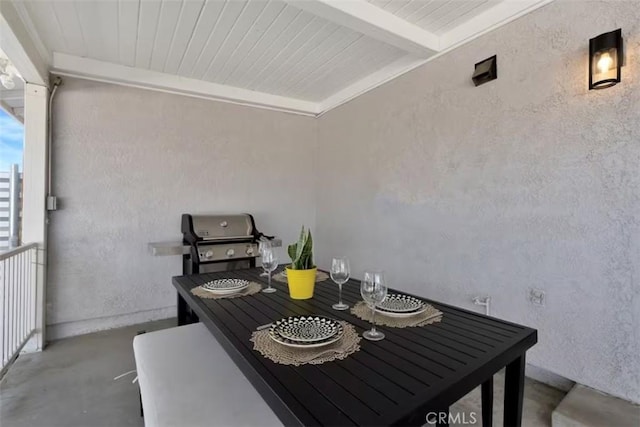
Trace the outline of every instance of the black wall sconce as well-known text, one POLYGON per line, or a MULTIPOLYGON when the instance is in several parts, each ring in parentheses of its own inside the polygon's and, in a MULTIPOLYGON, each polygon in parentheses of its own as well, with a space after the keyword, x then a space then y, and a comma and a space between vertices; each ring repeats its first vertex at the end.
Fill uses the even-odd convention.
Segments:
POLYGON ((497 56, 494 56, 486 59, 476 64, 475 65, 475 70, 472 77, 473 82, 476 87, 487 82, 497 79, 497 56))
POLYGON ((621 68, 623 64, 623 41, 620 29, 611 32, 602 34, 594 38, 589 40, 589 51, 590 55, 589 60, 589 89, 601 89, 613 86, 621 81, 621 68))

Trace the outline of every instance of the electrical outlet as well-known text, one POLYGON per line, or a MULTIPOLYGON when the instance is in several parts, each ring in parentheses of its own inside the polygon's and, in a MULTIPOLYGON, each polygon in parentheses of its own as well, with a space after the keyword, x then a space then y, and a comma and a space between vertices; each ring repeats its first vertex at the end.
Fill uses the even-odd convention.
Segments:
POLYGON ((531 304, 540 306, 544 306, 545 304, 545 292, 541 290, 537 289, 530 289, 529 292, 529 300, 531 304))

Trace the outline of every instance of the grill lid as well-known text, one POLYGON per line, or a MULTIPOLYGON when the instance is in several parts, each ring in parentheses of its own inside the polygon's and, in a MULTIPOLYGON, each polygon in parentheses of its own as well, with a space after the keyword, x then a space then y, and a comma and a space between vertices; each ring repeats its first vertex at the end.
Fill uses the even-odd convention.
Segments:
POLYGON ((228 215, 195 215, 183 214, 182 219, 182 231, 186 240, 192 244, 198 241, 215 241, 219 240, 223 241, 253 238, 254 230, 253 220, 250 214, 228 215))

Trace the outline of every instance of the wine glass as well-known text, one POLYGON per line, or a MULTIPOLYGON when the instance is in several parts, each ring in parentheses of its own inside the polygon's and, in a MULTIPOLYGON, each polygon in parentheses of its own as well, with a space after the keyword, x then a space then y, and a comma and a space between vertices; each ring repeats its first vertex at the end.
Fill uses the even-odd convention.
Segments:
POLYGON ((333 304, 332 308, 336 310, 345 310, 349 308, 349 306, 342 302, 342 285, 348 281, 350 277, 350 267, 348 258, 341 257, 343 258, 333 258, 330 273, 331 279, 338 285, 339 289, 339 301, 337 304, 333 304))
POLYGON ((375 323, 375 309, 376 305, 381 303, 387 297, 387 287, 385 283, 383 272, 365 272, 363 281, 361 283, 361 294, 364 300, 372 309, 372 326, 371 330, 366 331, 362 334, 364 338, 371 341, 377 341, 381 340, 386 336, 381 332, 376 330, 375 323))
MULTIPOLYGON (((268 240, 260 240, 258 243, 258 252, 260 256, 262 256, 263 250, 268 247, 272 247, 272 242, 268 240)), ((269 273, 267 271, 263 271, 260 275, 262 277, 268 277, 269 273)))
POLYGON ((276 292, 276 289, 271 286, 271 274, 278 266, 277 257, 273 248, 270 243, 265 242, 261 242, 259 249, 261 257, 262 267, 268 277, 268 287, 262 290, 262 292, 269 293, 276 292))

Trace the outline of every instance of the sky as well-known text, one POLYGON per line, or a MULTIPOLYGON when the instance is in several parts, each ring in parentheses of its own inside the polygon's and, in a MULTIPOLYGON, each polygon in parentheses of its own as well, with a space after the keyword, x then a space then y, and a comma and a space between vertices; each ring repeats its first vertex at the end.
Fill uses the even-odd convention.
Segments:
POLYGON ((22 172, 23 146, 23 125, 5 112, 4 110, 0 109, 0 171, 10 171, 10 165, 15 163, 20 165, 19 168, 22 172))

